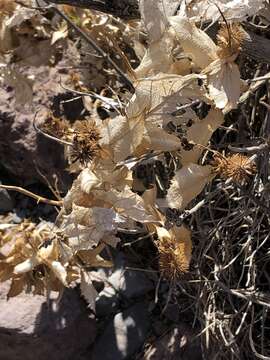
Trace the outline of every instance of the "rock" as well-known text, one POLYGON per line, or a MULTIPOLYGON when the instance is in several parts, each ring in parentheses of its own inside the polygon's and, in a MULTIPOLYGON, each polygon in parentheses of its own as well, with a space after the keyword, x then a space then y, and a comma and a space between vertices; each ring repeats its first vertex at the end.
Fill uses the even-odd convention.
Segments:
POLYGON ((115 272, 112 276, 108 279, 115 289, 116 288, 121 294, 121 295, 129 299, 133 298, 138 297, 145 294, 154 288, 154 282, 147 277, 146 273, 134 270, 126 269, 123 267, 115 272))
POLYGON ((96 313, 98 317, 106 316, 116 311, 120 300, 130 300, 145 295, 154 288, 154 282, 148 277, 146 273, 138 271, 126 269, 126 267, 130 265, 122 253, 118 253, 114 261, 115 266, 110 273, 107 272, 102 269, 98 270, 98 272, 93 273, 93 278, 99 279, 103 278, 104 288, 100 293, 96 301, 96 313))
POLYGON ((3 189, 0 189, 0 213, 5 213, 13 210, 14 204, 12 199, 9 194, 7 190, 3 189))
POLYGON ((109 323, 99 338, 94 346, 91 360, 119 360, 130 359, 142 346, 146 338, 150 324, 149 314, 148 313, 146 303, 138 303, 125 311, 114 316, 113 320, 109 323))
POLYGON ((40 127, 51 111, 57 117, 63 117, 73 121, 82 118, 82 113, 85 113, 82 99, 71 93, 66 91, 61 85, 71 87, 71 77, 73 73, 73 67, 76 66, 79 58, 75 47, 62 49, 62 54, 58 63, 51 66, 45 65, 25 67, 21 66, 19 71, 25 76, 31 77, 33 81, 33 103, 29 106, 17 106, 13 87, 2 87, 0 90, 0 164, 24 186, 40 181, 47 185, 45 180, 40 173, 46 176, 53 186, 54 186, 58 178, 58 185, 62 191, 66 189, 66 183, 70 180, 70 176, 66 170, 67 163, 64 157, 64 146, 43 136, 34 129, 33 122, 36 112, 36 123, 40 127), (63 72, 63 68, 68 69, 63 72), (75 98, 78 100, 70 101, 75 98))
POLYGON ((91 345, 95 338, 96 329, 94 320, 89 318, 88 312, 84 302, 80 297, 75 289, 66 289, 58 306, 51 300, 47 303, 45 296, 22 294, 6 302, 6 296, 8 289, 8 283, 0 284, 0 305, 1 309, 0 316, 0 360, 18 360, 23 358, 25 360, 49 360, 86 359, 87 348, 91 345))
POLYGON ((201 348, 199 339, 193 337, 196 335, 194 331, 187 326, 183 324, 175 328, 164 336, 158 339, 146 352, 140 360, 192 360, 202 360, 201 348))

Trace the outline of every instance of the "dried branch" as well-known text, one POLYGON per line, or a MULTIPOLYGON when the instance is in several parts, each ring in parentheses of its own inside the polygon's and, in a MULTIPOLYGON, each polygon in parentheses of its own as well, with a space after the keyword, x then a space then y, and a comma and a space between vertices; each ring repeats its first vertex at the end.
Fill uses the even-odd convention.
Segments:
POLYGON ((137 0, 102 0, 98 1, 92 0, 48 0, 48 2, 58 4, 64 4, 77 7, 82 7, 80 8, 95 10, 110 14, 121 18, 130 20, 132 19, 136 19, 140 18, 139 8, 137 0))
MULTIPOLYGON (((100 48, 91 36, 87 34, 79 28, 76 24, 71 21, 69 17, 65 15, 62 11, 55 6, 50 7, 61 17, 66 21, 68 25, 76 31, 91 47, 109 63, 115 70, 129 89, 129 90, 133 92, 134 88, 132 83, 122 70, 111 58, 104 50, 100 48)), ((47 3, 48 5, 48 1, 44 1, 47 3)))
POLYGON ((38 195, 31 192, 21 187, 5 185, 0 184, 0 188, 12 191, 16 191, 21 193, 38 201, 36 202, 38 203, 40 202, 45 203, 54 206, 60 206, 60 208, 63 204, 63 201, 55 200, 51 200, 38 195))

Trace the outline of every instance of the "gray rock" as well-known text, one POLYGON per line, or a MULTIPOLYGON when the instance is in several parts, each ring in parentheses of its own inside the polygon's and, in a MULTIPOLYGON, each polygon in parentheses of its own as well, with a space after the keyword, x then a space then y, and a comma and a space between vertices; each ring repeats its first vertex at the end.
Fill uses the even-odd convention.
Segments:
POLYGON ((92 360, 121 360, 128 359, 138 351, 145 341, 150 324, 149 314, 148 313, 146 304, 142 303, 138 303, 120 314, 119 312, 108 325, 97 341, 93 349, 92 360))
POLYGON ((13 209, 14 205, 13 201, 9 194, 7 190, 3 189, 0 189, 0 213, 3 213, 11 211, 13 209))
POLYGON ((138 297, 145 294, 154 288, 154 282, 149 279, 146 274, 142 271, 132 270, 122 268, 118 270, 108 279, 113 286, 121 293, 121 295, 129 299, 133 298, 138 297))
POLYGON ((77 63, 79 56, 75 46, 70 46, 63 49, 63 53, 58 63, 53 66, 44 65, 36 66, 20 66, 20 72, 24 75, 34 77, 33 94, 33 103, 29 106, 20 106, 16 104, 14 90, 10 87, 1 87, 0 92, 0 164, 19 180, 23 185, 34 184, 37 180, 43 182, 48 185, 44 178, 45 175, 50 182, 54 186, 57 180, 60 189, 65 189, 70 185, 71 177, 66 169, 67 165, 64 154, 64 147, 60 144, 43 136, 34 129, 33 124, 35 113, 37 113, 36 120, 37 125, 41 127, 47 117, 50 110, 57 118, 64 117, 73 121, 81 118, 81 114, 84 109, 82 99, 66 102, 64 101, 73 99, 77 96, 66 91, 61 85, 70 86, 70 80, 73 66, 77 63), (69 69, 64 72, 60 70, 64 68, 69 69))
POLYGON ((119 303, 119 299, 133 299, 144 295, 154 288, 154 281, 151 280, 146 273, 134 270, 126 269, 129 265, 122 253, 119 253, 114 260, 115 266, 110 273, 103 270, 99 270, 93 274, 94 278, 101 279, 103 278, 104 285, 104 289, 100 292, 96 302, 96 312, 98 317, 106 316, 116 311, 119 303))
POLYGON ((70 289, 66 290, 58 306, 51 299, 48 303, 45 297, 36 295, 22 294, 6 302, 6 296, 8 289, 8 283, 0 284, 0 305, 1 309, 0 316, 0 360, 18 360, 23 358, 25 360, 59 360, 82 359, 88 348, 94 340, 96 331, 94 319, 90 319, 85 304, 75 290, 70 289))

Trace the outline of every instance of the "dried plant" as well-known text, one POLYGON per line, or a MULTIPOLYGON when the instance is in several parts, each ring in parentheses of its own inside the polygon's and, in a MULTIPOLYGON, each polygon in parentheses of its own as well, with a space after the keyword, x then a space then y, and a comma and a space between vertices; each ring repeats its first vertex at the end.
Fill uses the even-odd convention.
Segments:
POLYGON ((256 170, 256 165, 251 158, 241 154, 235 154, 225 157, 220 154, 215 154, 213 164, 214 171, 218 174, 227 179, 232 179, 236 183, 241 185, 245 183, 251 176, 255 174, 256 170))
POLYGON ((191 261, 192 244, 189 230, 188 230, 183 226, 179 228, 175 227, 167 232, 163 230, 158 230, 157 233, 159 236, 159 240, 157 243, 159 254, 159 260, 160 270, 165 277, 169 279, 176 279, 180 277, 189 270, 190 261, 191 261))
POLYGON ((76 121, 71 131, 70 131, 72 135, 70 137, 72 141, 72 144, 70 156, 72 163, 78 161, 83 165, 86 165, 97 156, 100 151, 100 147, 99 142, 100 138, 101 138, 99 130, 94 121, 88 120, 81 121, 76 121))
MULTIPOLYGON (((48 37, 55 48, 60 40, 67 46, 76 33, 102 57, 99 63, 100 72, 106 60, 127 88, 110 98, 101 93, 81 93, 88 88, 78 77, 71 76, 71 83, 77 87, 76 94, 83 96, 87 110, 91 109, 91 116, 73 123, 48 115, 43 128, 44 132, 57 138, 64 144, 71 169, 77 176, 67 194, 59 201, 42 198, 43 202, 62 207, 53 230, 47 225, 41 229, 30 223, 2 230, 0 234, 0 281, 12 279, 9 296, 15 296, 26 288, 33 287, 35 293, 42 293, 47 289, 62 291, 63 286, 71 286, 80 281, 82 293, 93 308, 97 293, 92 283, 88 270, 97 266, 113 266, 111 262, 101 257, 102 250, 108 246, 116 247, 120 240, 117 235, 120 230, 125 232, 143 229, 154 237, 159 256, 159 266, 162 274, 180 287, 182 274, 189 272, 195 283, 184 283, 194 292, 190 299, 197 299, 196 313, 201 327, 201 335, 205 336, 208 359, 211 344, 218 338, 227 357, 239 352, 237 340, 243 325, 238 313, 253 314, 257 305, 269 307, 263 288, 257 284, 256 267, 262 263, 266 269, 269 249, 264 258, 257 257, 266 243, 267 237, 256 244, 252 240, 257 231, 249 226, 255 215, 257 230, 262 225, 267 233, 268 194, 260 183, 268 183, 268 159, 262 150, 264 171, 255 166, 254 158, 239 153, 225 156, 212 149, 216 145, 214 139, 222 133, 221 143, 228 139, 223 148, 227 149, 230 130, 237 132, 237 119, 230 128, 222 126, 239 104, 253 95, 250 88, 246 93, 237 58, 241 53, 246 34, 240 23, 249 14, 263 8, 263 1, 184 1, 175 16, 178 2, 161 0, 139 0, 142 22, 123 28, 123 24, 83 10, 53 8, 61 19, 67 21, 74 31, 70 36, 65 23, 59 22, 56 28, 49 29, 47 19, 41 16, 38 10, 32 9, 15 25, 8 20, 17 14, 21 7, 7 7, 7 2, 0 2, 6 14, 1 20, 3 45, 0 50, 4 59, 18 46, 9 40, 11 32, 19 44, 27 24, 31 24, 28 35, 34 39, 40 36, 48 37), (118 35, 125 39, 125 31, 141 62, 134 70, 121 49, 117 48, 125 62, 125 68, 129 70, 127 75, 100 46, 104 46, 111 56, 118 35), (211 17, 221 25, 216 38, 212 39, 198 22, 207 22, 211 17), (85 95, 98 100, 106 111, 105 119, 101 120, 94 102, 85 100, 85 95), (177 209, 177 219, 166 218, 167 209, 177 209), (144 167, 151 174, 141 181, 137 173, 144 167), (248 183, 253 189, 251 195, 244 192, 248 183), (147 42, 138 40, 138 33, 147 37, 147 42), (239 301, 233 308, 231 299, 234 295, 239 301), (253 202, 260 205, 260 212, 251 206, 253 202), (157 172, 157 164, 161 164, 164 174, 157 172), (234 201, 228 207, 226 195, 234 201), (208 160, 211 152, 215 154, 212 163, 208 160), (235 329, 234 319, 240 321, 235 329), (32 25, 40 21, 40 28, 32 25), (185 219, 191 229, 182 223, 185 219), (260 287, 260 293, 256 293, 256 286, 260 287), (239 229, 232 228, 239 223, 239 229)), ((19 97, 30 83, 4 61, 2 80, 9 84, 20 79, 20 91, 16 91, 20 103, 27 103, 30 97, 19 97)), ((247 133, 252 133, 257 115, 255 109, 247 133)), ((262 98, 259 105, 269 107, 262 98)), ((267 117, 261 129, 267 129, 267 117)), ((250 341, 250 347, 255 354, 254 344, 250 341)), ((39 199, 37 195, 30 193, 32 197, 39 199)))

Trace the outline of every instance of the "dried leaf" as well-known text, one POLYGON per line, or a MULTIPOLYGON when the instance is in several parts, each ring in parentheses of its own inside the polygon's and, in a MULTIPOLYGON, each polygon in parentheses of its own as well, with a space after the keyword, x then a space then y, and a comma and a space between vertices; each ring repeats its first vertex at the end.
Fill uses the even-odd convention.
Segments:
POLYGON ((143 138, 144 128, 144 120, 143 116, 127 117, 119 116, 113 119, 104 120, 104 124, 101 130, 101 136, 100 145, 102 149, 110 153, 111 160, 116 163, 120 162, 132 154, 140 144, 143 138))
POLYGON ((147 143, 148 150, 165 151, 173 151, 178 150, 181 148, 181 144, 180 139, 176 136, 172 134, 167 133, 166 131, 160 128, 153 126, 147 126, 146 128, 146 132, 145 139, 147 143))
POLYGON ((38 259, 36 255, 35 255, 28 259, 23 262, 19 264, 14 267, 14 274, 22 274, 28 272, 32 270, 38 265, 40 264, 40 260, 38 259))
POLYGON ((79 178, 80 183, 80 187, 82 191, 88 194, 92 191, 91 190, 95 189, 101 186, 102 182, 100 180, 95 174, 94 172, 87 168, 80 173, 79 178))
POLYGON ((237 107, 237 105, 240 95, 240 91, 241 83, 240 74, 238 66, 234 63, 220 60, 218 60, 209 65, 204 72, 208 77, 208 88, 210 96, 213 100, 217 108, 222 109, 225 113, 237 107))
POLYGON ((127 117, 134 117, 144 113, 146 113, 146 121, 159 126, 163 126, 167 125, 169 121, 173 121, 175 117, 171 114, 176 111, 178 104, 191 102, 192 100, 200 98, 205 100, 204 92, 198 83, 198 79, 203 79, 206 77, 196 74, 192 74, 184 76, 160 74, 150 78, 138 82, 135 93, 130 100, 126 108, 127 117))
POLYGON ((261 9, 265 6, 264 1, 262 0, 215 0, 215 3, 208 0, 199 0, 195 1, 191 0, 186 1, 189 5, 189 12, 193 19, 200 22, 202 18, 205 21, 210 20, 215 23, 221 17, 220 10, 228 22, 229 21, 240 21, 244 20, 249 16, 254 15, 261 9))
POLYGON ((58 41, 67 37, 68 33, 68 28, 66 23, 63 23, 59 30, 53 32, 51 40, 51 45, 55 44, 58 41))
POLYGON ((81 251, 78 252, 78 256, 79 256, 86 266, 90 267, 111 267, 113 266, 112 262, 104 259, 99 255, 104 248, 105 248, 105 244, 101 243, 95 249, 84 251, 85 250, 81 251))
POLYGON ((146 77, 153 76, 159 73, 170 73, 173 68, 173 60, 172 56, 173 42, 172 36, 165 35, 158 41, 150 44, 149 48, 147 49, 141 62, 139 66, 135 69, 135 73, 138 78, 142 78, 146 77))
POLYGON ((18 295, 23 292, 24 288, 25 288, 26 284, 25 278, 22 276, 18 278, 13 278, 8 292, 7 297, 8 299, 12 297, 14 297, 18 295))
POLYGON ((177 172, 172 180, 172 183, 167 193, 166 199, 159 199, 158 202, 159 206, 164 207, 176 208, 182 210, 202 191, 204 187, 213 177, 212 172, 212 166, 202 166, 195 164, 189 164, 184 166, 177 172))
POLYGON ((61 282, 64 286, 67 286, 67 280, 66 282, 67 276, 67 272, 64 266, 58 261, 51 261, 53 262, 49 262, 48 265, 51 269, 55 275, 61 282))
POLYGON ((177 38, 180 42, 180 44, 184 51, 187 55, 191 56, 193 63, 199 68, 203 69, 216 59, 217 59, 217 47, 211 38, 203 31, 197 28, 195 24, 191 22, 186 13, 184 0, 181 5, 180 11, 178 15, 170 18, 170 23, 172 27, 175 32, 177 38))
POLYGON ((95 310, 95 301, 98 295, 98 294, 94 287, 89 273, 85 271, 81 271, 81 280, 80 287, 81 293, 87 302, 90 306, 91 310, 92 308, 94 312, 95 310))
POLYGON ((165 31, 166 27, 168 27, 168 22, 166 14, 164 9, 164 5, 163 0, 140 0, 139 7, 142 19, 150 40, 152 42, 158 41, 163 35, 165 31))
POLYGON ((113 189, 109 192, 103 192, 97 195, 105 201, 110 202, 117 213, 124 218, 130 218, 136 221, 143 223, 147 223, 151 222, 155 223, 159 223, 159 219, 156 218, 155 214, 153 214, 146 209, 146 205, 142 197, 132 192, 130 188, 127 185, 124 190, 120 192, 116 191, 113 189))
POLYGON ((74 250, 86 250, 93 249, 98 243, 105 235, 110 234, 116 232, 118 224, 123 222, 115 212, 113 209, 101 208, 94 207, 92 208, 86 208, 74 205, 71 214, 67 215, 62 225, 62 229, 69 238, 69 246, 74 250))
MULTIPOLYGON (((211 109, 206 117, 202 120, 198 120, 194 122, 192 126, 187 129, 186 137, 188 141, 192 144, 197 144, 207 146, 210 139, 215 130, 224 122, 224 118, 223 114, 220 110, 216 109, 211 109)), ((181 162, 183 166, 189 163, 196 163, 199 159, 204 149, 203 147, 195 145, 190 151, 184 150, 181 151, 181 162)))

